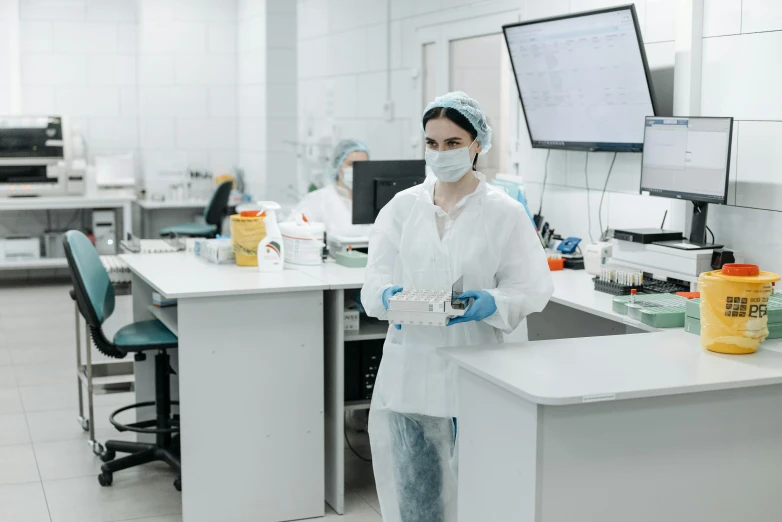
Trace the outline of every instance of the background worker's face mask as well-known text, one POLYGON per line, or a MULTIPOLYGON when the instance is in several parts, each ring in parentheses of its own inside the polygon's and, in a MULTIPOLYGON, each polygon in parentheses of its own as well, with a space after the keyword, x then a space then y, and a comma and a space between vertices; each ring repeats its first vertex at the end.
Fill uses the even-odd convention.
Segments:
POLYGON ((441 152, 427 148, 425 152, 425 161, 434 174, 441 182, 452 183, 459 181, 472 167, 473 161, 469 151, 475 140, 468 146, 453 150, 441 152))
POLYGON ((353 167, 343 167, 342 170, 342 181, 345 186, 352 190, 353 186, 353 167))

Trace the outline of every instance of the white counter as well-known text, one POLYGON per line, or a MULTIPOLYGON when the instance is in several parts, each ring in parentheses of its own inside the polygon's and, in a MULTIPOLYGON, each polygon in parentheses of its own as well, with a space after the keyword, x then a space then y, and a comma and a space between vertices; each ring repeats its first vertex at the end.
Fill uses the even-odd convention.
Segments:
POLYGON ((208 205, 209 201, 205 199, 177 200, 166 200, 160 201, 144 199, 139 199, 135 201, 138 206, 146 210, 184 209, 193 209, 204 208, 208 205))
POLYGON ((241 267, 234 264, 216 265, 195 257, 192 253, 180 252, 169 254, 124 254, 120 257, 126 262, 132 272, 165 297, 179 299, 228 295, 239 295, 320 290, 328 289, 328 284, 304 272, 296 270, 284 270, 278 273, 263 273, 258 271, 257 267, 241 267))
POLYGON ((124 194, 100 193, 94 196, 59 196, 55 197, 47 196, 14 197, 0 198, 0 211, 23 210, 49 210, 95 208, 117 208, 128 205, 136 199, 134 195, 124 194))

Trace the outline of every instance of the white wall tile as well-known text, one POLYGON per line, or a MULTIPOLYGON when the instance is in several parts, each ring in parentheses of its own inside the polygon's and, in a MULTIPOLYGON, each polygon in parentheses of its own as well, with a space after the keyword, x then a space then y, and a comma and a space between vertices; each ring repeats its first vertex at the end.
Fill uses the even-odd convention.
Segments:
POLYGON ((703 37, 710 37, 735 34, 741 33, 742 7, 741 9, 742 0, 704 0, 703 27, 703 37))
POLYGON ((166 21, 145 22, 139 25, 139 47, 141 52, 150 54, 174 52, 185 53, 201 53, 206 51, 206 24, 202 22, 166 21))
POLYGON ((119 116, 119 90, 114 87, 90 87, 86 88, 76 87, 60 87, 55 93, 55 107, 57 112, 69 116, 92 116, 96 117, 105 116, 119 116))
MULTIPOLYGON (((682 204, 672 199, 647 196, 636 194, 611 193, 606 195, 608 202, 608 228, 656 228, 660 226, 667 210, 668 212, 666 227, 670 227, 671 211, 673 205, 682 204)), ((606 222, 604 219, 604 227, 606 222)))
POLYGON ((118 24, 118 53, 136 54, 138 50, 137 36, 139 29, 138 25, 134 24, 118 24))
POLYGON ((54 24, 54 40, 57 50, 64 53, 105 54, 116 53, 118 46, 118 29, 116 25, 97 22, 59 22, 54 24))
POLYGON ((88 133, 89 145, 92 151, 103 149, 134 149, 138 147, 138 130, 136 118, 131 117, 107 118, 101 118, 96 117, 88 119, 88 133))
POLYGON ((296 49, 296 44, 297 40, 296 35, 296 27, 297 19, 295 13, 282 14, 276 13, 267 13, 267 48, 272 49, 296 49))
POLYGON ((366 73, 358 76, 358 97, 357 114, 359 117, 372 118, 383 118, 384 114, 384 103, 386 100, 386 73, 366 73))
POLYGON ((366 44, 366 61, 362 70, 369 71, 385 71, 387 67, 388 55, 387 25, 386 23, 370 26, 365 29, 366 44))
POLYGON ((213 149, 230 149, 235 150, 238 144, 237 137, 237 130, 236 119, 231 117, 212 117, 208 119, 208 148, 213 149))
POLYGON ((266 106, 266 87, 263 85, 239 85, 237 89, 239 101, 239 111, 243 117, 261 119, 267 117, 266 106))
POLYGON ((130 87, 126 86, 124 87, 120 87, 120 116, 134 116, 138 114, 138 88, 135 86, 130 87))
POLYGON ((263 51, 247 51, 249 52, 239 53, 238 60, 238 84, 243 85, 266 83, 266 53, 263 51))
POLYGON ((156 21, 169 21, 174 19, 174 6, 175 0, 139 0, 139 19, 144 21, 144 23, 156 21))
POLYGON ((177 111, 175 105, 175 97, 176 87, 172 86, 144 86, 139 88, 139 110, 144 119, 168 116, 172 117, 177 116, 177 111))
POLYGON ((132 0, 88 0, 86 7, 86 20, 105 22, 135 22, 138 18, 138 5, 136 1, 132 0))
POLYGON ((266 1, 250 0, 238 0, 237 5, 237 18, 240 20, 245 19, 264 14, 266 10, 266 1))
POLYGON ((267 86, 266 96, 267 112, 267 118, 288 118, 295 119, 297 116, 297 107, 296 103, 297 97, 297 85, 273 85, 271 84, 267 86))
POLYGON ((782 179, 779 174, 782 170, 782 149, 779 145, 782 141, 782 122, 757 122, 741 121, 738 139, 738 150, 736 204, 741 206, 782 211, 782 179))
POLYGON ((266 188, 266 152, 247 150, 242 149, 239 153, 239 164, 245 171, 245 180, 247 184, 247 191, 257 197, 266 197, 265 186, 266 188))
POLYGON ((328 57, 331 74, 344 74, 363 70, 367 62, 367 50, 365 45, 361 45, 366 35, 364 28, 357 30, 352 30, 347 32, 334 34, 328 39, 329 47, 329 53, 328 57))
POLYGON ((136 84, 136 57, 132 55, 117 55, 113 56, 103 55, 92 55, 88 57, 88 83, 91 85, 109 85, 130 86, 136 84))
POLYGON ((326 75, 332 70, 329 61, 329 46, 328 37, 309 40, 300 41, 297 56, 297 75, 299 79, 305 79, 321 77, 326 75))
POLYGON ((85 55, 33 54, 24 54, 21 61, 22 82, 24 86, 36 85, 43 86, 56 85, 87 85, 87 61, 85 55))
POLYGON ((228 86, 224 87, 209 87, 208 115, 212 117, 236 117, 239 100, 238 101, 237 88, 233 86, 228 86))
POLYGON ((267 121, 266 119, 246 117, 241 117, 239 123, 239 138, 238 136, 239 147, 242 152, 247 151, 265 151, 267 147, 266 139, 267 133, 266 125, 267 121))
POLYGON ((147 115, 141 122, 141 128, 140 137, 142 147, 149 149, 171 149, 175 147, 175 119, 172 117, 166 118, 153 115, 147 115))
POLYGON ((725 206, 712 205, 709 211, 708 222, 718 242, 723 242, 731 249, 743 253, 746 262, 760 265, 761 269, 778 273, 782 273, 782 256, 778 247, 772 242, 770 246, 758 238, 759 234, 747 232, 757 231, 765 237, 776 238, 782 236, 782 213, 725 206))
POLYGON ((54 91, 54 87, 39 87, 27 86, 22 89, 22 111, 26 114, 56 114, 55 108, 54 91))
POLYGON ((645 23, 646 0, 638 0, 631 2, 618 2, 615 0, 570 0, 570 12, 574 13, 598 9, 613 7, 619 5, 625 5, 631 3, 635 5, 637 15, 639 20, 639 24, 643 31, 645 23))
POLYGON ((86 0, 26 0, 20 3, 20 18, 23 20, 51 20, 55 21, 72 20, 80 20, 84 19, 86 12, 86 0))
POLYGON ((297 39, 302 40, 325 35, 329 33, 328 18, 328 3, 321 0, 299 0, 297 11, 297 39))
POLYGON ((524 19, 529 20, 565 14, 567 14, 570 10, 569 0, 527 0, 525 7, 524 19))
POLYGON ((238 48, 239 52, 265 49, 266 36, 267 32, 266 20, 265 16, 255 16, 251 18, 241 19, 238 23, 238 48))
POLYGON ((295 149, 292 143, 296 141, 297 133, 297 118, 270 118, 267 122, 267 150, 279 152, 289 152, 295 149))
POLYGON ((648 43, 652 42, 669 41, 675 40, 676 22, 676 6, 677 0, 646 0, 646 8, 645 23, 643 31, 643 35, 644 41, 648 43))
POLYGON ((297 82, 297 51, 294 49, 267 49, 267 83, 272 84, 288 84, 297 82))
POLYGON ((221 150, 209 149, 209 161, 208 168, 213 172, 218 175, 223 173, 228 174, 233 173, 233 167, 238 165, 238 150, 234 149, 229 149, 221 150))
POLYGON ((207 169, 209 165, 209 148, 198 147, 196 148, 186 148, 184 151, 187 159, 188 167, 191 169, 200 170, 207 169))
POLYGON ((418 78, 413 78, 412 69, 400 69, 392 72, 392 93, 391 97, 394 104, 394 114, 395 118, 417 118, 421 115, 415 110, 416 104, 415 98, 418 93, 418 78))
POLYGON ((225 54, 191 55, 179 55, 175 60, 175 83, 182 85, 231 85, 236 84, 236 54, 225 53, 225 54))
POLYGON ((208 88, 200 86, 177 86, 173 88, 173 105, 176 116, 186 117, 207 116, 209 107, 208 94, 208 88))
POLYGON ((166 55, 153 55, 142 53, 139 58, 138 71, 138 81, 140 86, 169 85, 173 85, 175 80, 174 77, 174 57, 166 55))
POLYGON ((295 1, 283 0, 266 0, 266 8, 269 13, 282 14, 295 14, 297 11, 297 6, 295 1))
POLYGON ((22 21, 19 28, 20 38, 20 47, 22 53, 30 53, 49 52, 53 51, 53 29, 52 22, 35 20, 33 21, 22 21))
POLYGON ((747 33, 765 31, 778 31, 782 30, 782 3, 778 0, 742 0, 741 29, 743 33, 747 33))
POLYGON ((207 31, 207 47, 209 52, 214 53, 232 53, 236 52, 237 44, 236 25, 232 23, 208 24, 207 31))
POLYGON ((782 32, 773 32, 704 39, 703 48, 701 113, 713 116, 732 116, 740 120, 782 120, 782 105, 779 94, 782 90, 782 69, 769 66, 768 57, 782 55, 782 32))
POLYGON ((177 20, 192 21, 220 21, 228 22, 236 20, 237 12, 237 4, 235 0, 175 0, 174 15, 177 20))
POLYGON ((207 149, 210 145, 211 132, 210 129, 210 120, 206 117, 202 118, 176 118, 176 144, 177 148, 194 149, 207 149))

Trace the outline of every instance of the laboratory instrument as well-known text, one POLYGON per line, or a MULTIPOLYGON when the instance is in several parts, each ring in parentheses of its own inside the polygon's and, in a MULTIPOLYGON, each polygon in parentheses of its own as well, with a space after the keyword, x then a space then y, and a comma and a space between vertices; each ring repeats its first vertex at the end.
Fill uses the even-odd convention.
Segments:
POLYGON ((84 183, 86 164, 73 164, 70 147, 66 146, 69 139, 68 130, 59 116, 1 116, 0 121, 0 197, 7 196, 79 195, 84 193, 85 187, 84 183))
POLYGON ((657 114, 650 72, 646 57, 635 5, 627 5, 505 25, 503 29, 524 114, 528 127, 532 147, 541 148, 596 151, 641 152, 643 145, 643 121, 646 116, 657 114))
POLYGON ((116 214, 114 210, 94 210, 92 213, 92 229, 95 247, 100 255, 113 255, 117 253, 117 239, 116 214))
POLYGON ((257 257, 258 267, 261 272, 279 272, 283 270, 285 257, 283 240, 280 228, 277 222, 276 212, 282 208, 278 203, 271 201, 259 201, 257 204, 263 208, 265 230, 266 234, 260 241, 257 248, 257 257))
POLYGON ((26 235, 9 235, 4 237, 0 238, 0 260, 10 262, 40 259, 41 255, 40 238, 26 235))
POLYGON ((398 160, 396 161, 358 161, 353 164, 354 173, 353 190, 352 221, 353 225, 366 224, 373 224, 379 212, 397 193, 422 183, 426 176, 425 162, 421 160, 398 160))
POLYGON ((594 276, 599 275, 602 267, 610 256, 611 254, 611 244, 607 242, 600 242, 587 245, 584 254, 584 266, 587 273, 594 276))
POLYGON ((733 121, 732 117, 650 117, 645 120, 644 148, 641 173, 641 191, 651 195, 691 201, 693 205, 691 228, 688 242, 665 243, 669 247, 691 250, 704 247, 714 248, 719 246, 706 243, 706 223, 709 203, 725 205, 727 200, 733 121))
POLYGON ((575 253, 578 246, 581 241, 581 238, 573 237, 569 237, 560 242, 556 249, 562 254, 571 254, 575 253))
POLYGON ((457 298, 463 293, 463 276, 452 287, 451 291, 431 290, 403 290, 389 298, 388 319, 390 324, 406 325, 404 324, 427 326, 446 326, 450 319, 462 316, 470 306, 472 300, 463 301, 457 298))
POLYGON ((666 241, 681 240, 684 235, 680 232, 670 231, 661 229, 651 228, 641 228, 639 229, 615 229, 613 233, 613 238, 625 241, 643 244, 648 244, 656 242, 666 241))

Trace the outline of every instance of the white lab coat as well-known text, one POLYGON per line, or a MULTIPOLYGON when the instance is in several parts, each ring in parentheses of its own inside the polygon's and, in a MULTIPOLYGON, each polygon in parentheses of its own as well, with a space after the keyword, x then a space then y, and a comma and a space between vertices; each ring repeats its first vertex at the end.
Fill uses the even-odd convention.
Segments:
POLYGON ((324 222, 328 236, 367 237, 370 229, 369 225, 352 225, 352 202, 345 189, 334 184, 330 185, 307 194, 294 210, 295 214, 304 214, 310 222, 324 222))
POLYGON ((474 193, 460 201, 456 219, 446 218, 442 240, 436 218, 438 208, 433 202, 434 177, 429 176, 424 183, 400 193, 380 212, 370 234, 369 258, 361 300, 368 315, 383 319, 388 316, 382 301, 383 291, 390 286, 399 285, 406 289, 450 290, 453 283, 464 275, 464 290, 488 290, 496 300, 497 311, 484 321, 463 323, 448 327, 404 326, 400 331, 390 326, 374 391, 370 421, 370 434, 377 487, 384 519, 388 522, 400 522, 399 506, 420 505, 422 511, 433 504, 443 505, 444 521, 455 520, 457 463, 455 447, 457 440, 454 431, 448 434, 447 425, 432 419, 458 417, 456 382, 457 368, 436 353, 437 347, 502 343, 504 334, 515 330, 528 314, 543 310, 553 292, 553 283, 544 252, 523 206, 498 189, 488 185, 479 172, 480 183, 474 193), (441 490, 441 499, 409 497, 417 489, 406 479, 423 476, 421 469, 407 473, 400 463, 422 461, 409 453, 414 445, 436 449, 442 469, 436 471, 436 480, 441 490), (408 437, 401 427, 418 430, 408 437), (400 422, 398 413, 414 415, 400 422), (430 431, 441 434, 432 438, 430 431), (423 436, 426 444, 418 444, 423 436))

